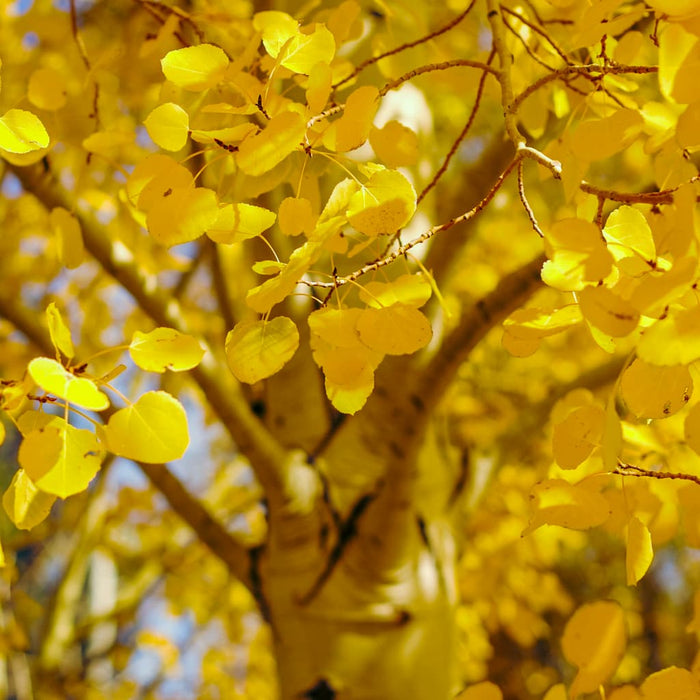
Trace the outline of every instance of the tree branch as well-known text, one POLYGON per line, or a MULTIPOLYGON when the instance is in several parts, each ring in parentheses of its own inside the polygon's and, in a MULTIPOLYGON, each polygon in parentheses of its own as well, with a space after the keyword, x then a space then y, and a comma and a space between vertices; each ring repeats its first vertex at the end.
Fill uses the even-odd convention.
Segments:
MULTIPOLYGON (((220 523, 216 521, 201 503, 191 496, 179 480, 163 465, 137 463, 154 486, 165 498, 174 510, 195 532, 217 557, 225 563, 233 575, 250 588, 250 581, 248 576, 249 564, 248 550, 226 531, 220 523)), ((17 299, 0 295, 0 315, 14 325, 16 329, 25 335, 44 355, 53 356, 54 350, 47 331, 37 320, 37 315, 20 306, 17 299)))
POLYGON ((520 306, 542 286, 540 271, 546 257, 541 254, 528 263, 502 278, 494 290, 478 301, 473 306, 463 313, 456 328, 447 336, 421 373, 417 383, 416 393, 420 396, 428 413, 441 397, 460 366, 465 360, 473 348, 482 340, 489 331, 520 306))
MULTIPOLYGON (((239 387, 215 361, 211 353, 207 353, 199 366, 191 370, 190 374, 205 396, 209 404, 229 433, 238 448, 248 459, 271 504, 283 504, 286 500, 286 452, 252 412, 239 387)), ((85 248, 112 278, 132 295, 139 306, 156 324, 173 328, 185 333, 189 332, 179 305, 166 290, 157 288, 151 279, 147 278, 123 246, 109 240, 95 220, 84 214, 75 211, 81 225, 85 248)), ((26 191, 32 193, 48 210, 60 206, 72 211, 75 207, 57 183, 38 166, 22 167, 10 166, 26 191)))

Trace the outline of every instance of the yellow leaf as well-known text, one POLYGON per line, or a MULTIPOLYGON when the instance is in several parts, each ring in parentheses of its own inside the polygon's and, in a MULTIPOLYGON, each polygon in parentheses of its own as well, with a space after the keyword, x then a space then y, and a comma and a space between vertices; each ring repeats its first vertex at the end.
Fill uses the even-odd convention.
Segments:
POLYGON ((545 232, 545 238, 549 260, 543 266, 542 275, 545 283, 563 291, 575 291, 582 288, 585 283, 597 282, 606 279, 613 267, 613 259, 597 227, 589 221, 571 218, 557 221, 545 232))
POLYGON ((96 153, 108 158, 115 158, 122 147, 133 142, 134 138, 134 134, 130 133, 110 131, 98 131, 92 133, 82 141, 83 148, 90 153, 96 153))
POLYGON ((687 669, 670 666, 650 675, 642 684, 641 689, 643 700, 697 700, 700 696, 700 684, 695 676, 687 669))
POLYGON ((264 11, 256 13, 253 17, 253 25, 256 30, 262 33, 262 39, 265 49, 272 58, 276 58, 284 45, 288 41, 299 33, 299 22, 285 12, 277 11, 264 11))
POLYGON ((700 147, 700 102, 695 102, 687 107, 685 111, 679 116, 676 127, 676 138, 681 148, 688 149, 693 151, 700 147))
POLYGON ((181 458, 189 443, 189 437, 186 413, 181 403, 164 391, 152 391, 144 394, 133 404, 113 414, 103 431, 107 446, 110 451, 125 458, 148 463, 161 463, 181 458))
POLYGON ((280 316, 268 321, 261 320, 238 323, 227 335, 225 349, 229 367, 236 378, 242 382, 253 384, 278 372, 294 356, 299 344, 299 335, 295 324, 290 318, 280 316))
POLYGON ((51 302, 47 307, 46 312, 48 326, 51 340, 55 348, 61 351, 66 358, 71 359, 75 354, 70 332, 63 319, 55 303, 51 302))
POLYGON ((44 492, 38 489, 23 469, 19 469, 15 474, 9 486, 2 497, 3 508, 10 519, 18 529, 30 530, 44 520, 48 515, 57 497, 44 492))
POLYGON ((567 698, 566 687, 562 682, 551 687, 544 696, 543 700, 568 700, 567 698))
POLYGON ((576 304, 571 304, 558 309, 550 310, 533 307, 515 310, 504 322, 504 328, 515 337, 525 340, 542 338, 557 334, 580 323, 581 319, 580 309, 576 304))
POLYGON ((455 700, 503 700, 503 695, 499 687, 489 681, 484 681, 470 686, 456 696, 455 700))
POLYGON ((605 424, 602 439, 603 442, 601 452, 604 468, 609 471, 613 471, 617 467, 619 456, 622 450, 623 444, 622 425, 616 409, 615 401, 612 395, 607 404, 606 411, 605 424))
POLYGON ((573 469, 580 465, 602 441, 605 424, 605 411, 598 405, 585 405, 575 409, 562 421, 554 425, 552 443, 554 458, 558 465, 564 469, 573 469))
POLYGON ((309 111, 314 114, 321 112, 324 108, 328 100, 332 85, 332 71, 330 67, 327 63, 320 62, 313 66, 310 72, 305 94, 309 111))
POLYGON ((409 354, 415 352, 429 343, 432 337, 432 329, 428 318, 415 307, 404 304, 395 304, 388 307, 375 309, 369 308, 362 311, 358 318, 356 328, 361 340, 371 349, 384 354, 394 355, 409 354))
POLYGON ((91 410, 100 411, 109 407, 110 403, 108 397, 98 389, 92 381, 86 378, 78 378, 67 371, 56 361, 48 358, 41 357, 32 359, 28 366, 28 371, 33 380, 45 391, 78 406, 91 410))
POLYGON ((258 236, 273 225, 277 217, 274 212, 261 207, 244 203, 226 204, 220 208, 216 219, 206 232, 207 236, 215 242, 223 244, 233 244, 258 236))
POLYGON ((370 144, 378 158, 390 168, 404 167, 414 165, 418 159, 418 139, 415 133, 411 129, 397 121, 393 120, 386 123, 382 129, 372 128, 369 134, 370 144))
POLYGON ((162 71, 167 79, 176 85, 190 91, 201 91, 215 86, 223 77, 229 65, 229 59, 221 48, 208 44, 201 44, 171 51, 161 60, 162 71))
POLYGON ((410 182, 399 171, 383 170, 373 174, 365 185, 350 198, 346 214, 351 225, 357 230, 369 236, 375 236, 379 234, 393 234, 409 222, 416 210, 416 193, 410 182))
POLYGON ((653 551, 651 535, 646 525, 639 520, 636 516, 632 516, 628 524, 627 537, 626 563, 627 585, 636 585, 639 580, 644 576, 652 562, 653 558, 653 551))
POLYGON ((271 170, 292 152, 302 147, 306 129, 306 123, 303 117, 295 112, 285 111, 278 114, 271 119, 264 130, 254 136, 250 136, 241 142, 236 158, 237 165, 243 172, 249 175, 261 175, 271 170))
POLYGON ((562 652, 568 661, 578 667, 578 672, 570 690, 572 698, 583 693, 591 693, 611 677, 619 664, 625 651, 627 638, 623 611, 617 602, 610 601, 598 601, 580 606, 567 623, 562 638, 562 652))
POLYGON ((314 229, 315 220, 312 210, 311 202, 306 198, 287 197, 281 203, 279 209, 279 226, 283 234, 290 236, 295 236, 305 232, 310 232, 314 229))
POLYGON ((148 333, 134 332, 129 348, 130 354, 133 360, 140 368, 148 371, 163 372, 167 369, 174 371, 182 371, 190 369, 198 365, 204 354, 204 350, 197 339, 173 329, 160 327, 148 333))
POLYGON ((46 474, 59 459, 63 444, 60 425, 50 423, 26 434, 19 447, 18 454, 18 462, 32 481, 36 481, 46 474))
POLYGON ((143 211, 147 211, 158 201, 164 197, 166 192, 179 188, 193 187, 194 182, 192 175, 186 168, 175 161, 172 157, 160 154, 153 154, 140 161, 129 176, 126 183, 126 191, 131 203, 143 211))
POLYGON ((501 341, 504 348, 510 354, 515 357, 528 357, 535 353, 539 348, 541 344, 540 338, 535 336, 531 337, 521 337, 512 332, 510 328, 504 328, 503 336, 501 341))
POLYGON ((75 269, 85 261, 84 246, 81 228, 78 219, 67 210, 61 207, 54 207, 49 216, 49 221, 52 229, 57 238, 59 255, 59 259, 64 266, 70 269, 75 269))
POLYGON ((644 120, 637 110, 627 109, 619 109, 610 116, 599 119, 586 120, 580 123, 576 129, 571 140, 571 148, 576 157, 584 161, 593 161, 607 158, 629 146, 641 132, 644 125, 644 120))
POLYGON ((409 306, 421 307, 427 302, 432 293, 432 286, 423 274, 404 274, 390 282, 369 282, 360 290, 359 299, 372 308, 380 308, 390 306, 397 303, 405 304, 409 306))
POLYGON ((50 141, 48 133, 40 119, 32 113, 21 109, 9 109, 0 119, 0 148, 14 154, 22 154, 48 147, 50 141))
POLYGON ((698 454, 700 454, 700 404, 695 404, 689 411, 686 417, 684 425, 685 438, 688 445, 698 454))
POLYGON ((606 287, 592 287, 588 286, 581 290, 578 294, 580 308, 583 315, 589 323, 607 335, 614 337, 623 337, 635 330, 639 321, 639 313, 631 304, 606 287))
POLYGON ((51 68, 40 68, 33 71, 29 78, 27 96, 30 102, 37 107, 49 111, 55 111, 63 107, 66 103, 67 99, 66 84, 63 75, 51 68))
POLYGON ((316 64, 321 63, 329 64, 333 59, 335 52, 335 41, 331 32, 322 24, 315 24, 312 32, 307 34, 298 32, 285 43, 281 50, 281 66, 300 74, 308 75, 316 64))
POLYGON ((700 0, 647 0, 647 4, 655 10, 659 14, 665 14, 669 15, 675 19, 691 17, 700 13, 700 0))
POLYGON ((658 321, 644 331, 637 347, 637 353, 640 358, 650 364, 663 366, 689 364, 700 357, 700 305, 692 308, 669 312, 667 316, 658 321))
POLYGON ((186 111, 178 105, 171 102, 167 102, 158 106, 149 114, 144 123, 152 140, 163 149, 171 151, 177 151, 183 148, 187 142, 189 127, 189 117, 186 111))
POLYGON ((337 152, 345 152, 353 150, 360 146, 367 140, 373 120, 379 106, 379 91, 374 86, 362 86, 349 95, 342 116, 330 125, 323 135, 323 143, 329 150, 337 152))
POLYGON ((647 419, 661 419, 673 415, 686 405, 693 391, 693 380, 687 367, 682 365, 662 367, 651 365, 638 358, 624 371, 620 384, 620 390, 623 398, 628 407, 637 417, 647 419))
POLYGON ((603 230, 603 234, 616 258, 632 254, 638 255, 644 260, 648 262, 654 261, 656 256, 655 246, 651 230, 643 214, 638 210, 630 206, 623 205, 610 214, 603 230), (621 248, 619 255, 615 254, 617 247, 621 248))
POLYGON ((219 214, 219 206, 215 192, 207 187, 192 188, 188 186, 166 190, 162 197, 154 202, 148 210, 146 219, 148 231, 156 241, 168 247, 195 240, 213 225, 219 214))
POLYGON ((603 524, 608 518, 611 511, 608 501, 599 493, 591 488, 584 482, 573 484, 561 479, 551 479, 540 483, 533 488, 532 495, 535 501, 535 508, 533 516, 528 527, 524 530, 523 535, 528 534, 545 524, 558 526, 578 530, 584 530, 603 524))
POLYGON ((609 700, 643 700, 639 690, 634 686, 630 685, 626 685, 615 688, 606 699, 609 700))
POLYGON ((661 34, 659 40, 659 56, 658 73, 660 90, 664 96, 679 103, 686 104, 696 102, 700 97, 700 87, 696 78, 700 65, 700 43, 697 36, 689 32, 679 24, 669 23, 661 34))
POLYGON ((1 421, 0 424, 0 445, 2 445, 6 437, 6 430, 4 425, 1 421))

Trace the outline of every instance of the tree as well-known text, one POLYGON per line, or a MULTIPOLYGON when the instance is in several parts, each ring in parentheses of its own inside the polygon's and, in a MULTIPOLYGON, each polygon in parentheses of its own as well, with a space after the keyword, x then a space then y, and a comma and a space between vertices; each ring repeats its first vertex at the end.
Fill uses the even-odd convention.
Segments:
POLYGON ((3 157, 0 428, 5 441, 3 644, 0 685, 7 697, 408 698, 592 697, 616 699, 700 696, 700 664, 693 658, 700 600, 691 596, 699 571, 689 549, 700 546, 700 406, 692 393, 700 347, 696 210, 700 137, 699 0, 471 2, 274 3, 17 1, 3 6, 0 153, 3 157))

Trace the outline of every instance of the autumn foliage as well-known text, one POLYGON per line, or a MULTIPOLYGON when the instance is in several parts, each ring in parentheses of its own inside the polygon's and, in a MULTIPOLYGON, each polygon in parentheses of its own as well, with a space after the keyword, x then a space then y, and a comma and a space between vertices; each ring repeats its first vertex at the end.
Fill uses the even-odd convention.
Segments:
POLYGON ((4 4, 0 36, 0 217, 0 439, 3 451, 0 695, 14 698, 105 697, 480 699, 518 698, 640 700, 700 697, 699 634, 700 401, 694 390, 700 358, 697 154, 700 150, 700 2, 696 0, 585 0, 294 3, 18 0, 4 4))

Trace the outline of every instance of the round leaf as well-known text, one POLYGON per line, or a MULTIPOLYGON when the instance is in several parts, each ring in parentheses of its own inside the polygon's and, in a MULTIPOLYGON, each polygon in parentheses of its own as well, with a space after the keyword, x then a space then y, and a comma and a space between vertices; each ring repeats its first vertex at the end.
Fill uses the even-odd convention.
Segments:
POLYGON ((687 367, 682 365, 665 367, 651 365, 638 358, 625 370, 620 383, 620 390, 623 398, 629 409, 639 418, 652 419, 661 419, 673 415, 686 405, 693 391, 693 380, 687 367))
POLYGON ((65 370, 61 364, 54 360, 48 358, 40 357, 32 360, 28 366, 29 374, 38 385, 47 392, 78 406, 91 410, 100 411, 106 409, 110 404, 108 397, 98 389, 92 381, 86 378, 78 378, 65 370))
POLYGON ((220 47, 209 44, 201 44, 171 51, 161 60, 161 67, 166 78, 176 85, 190 91, 201 91, 214 86, 222 79, 229 64, 229 60, 226 54, 220 47))
POLYGON ((173 329, 160 327, 146 334, 135 330, 129 348, 130 354, 133 360, 140 368, 148 371, 163 372, 167 369, 174 371, 182 371, 190 369, 198 365, 204 354, 204 350, 197 339, 173 329))
POLYGON ((40 119, 32 113, 21 109, 9 109, 0 119, 0 148, 12 153, 19 154, 27 153, 48 147, 50 139, 48 133, 40 119))
POLYGON ((132 460, 150 463, 161 463, 181 458, 189 443, 189 437, 186 413, 181 403, 164 391, 152 391, 143 395, 133 404, 113 414, 103 432, 109 451, 132 460))
POLYGON ((151 112, 144 122, 149 134, 154 142, 163 149, 171 151, 179 151, 187 142, 189 127, 189 118, 186 111, 176 104, 169 102, 157 107, 151 112))
POLYGON ((227 335, 225 346, 226 355, 229 367, 234 375, 239 381, 252 384, 276 373, 288 362, 295 353, 299 344, 299 334, 294 322, 286 317, 277 317, 269 321, 258 321, 242 322, 236 325, 227 335))
POLYGON ((415 352, 429 343, 432 336, 432 329, 428 318, 420 311, 414 307, 402 304, 395 304, 389 307, 377 309, 370 308, 363 311, 358 319, 356 327, 361 339, 368 347, 381 353, 392 355, 409 354, 415 352))

